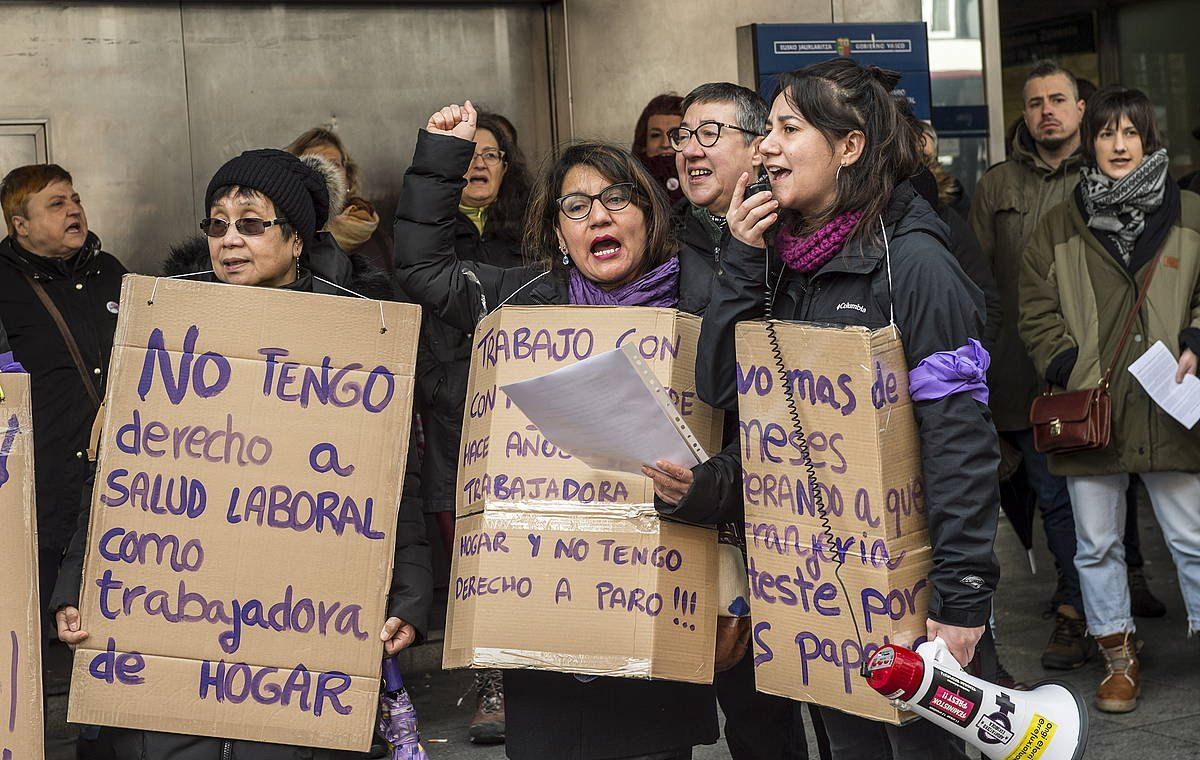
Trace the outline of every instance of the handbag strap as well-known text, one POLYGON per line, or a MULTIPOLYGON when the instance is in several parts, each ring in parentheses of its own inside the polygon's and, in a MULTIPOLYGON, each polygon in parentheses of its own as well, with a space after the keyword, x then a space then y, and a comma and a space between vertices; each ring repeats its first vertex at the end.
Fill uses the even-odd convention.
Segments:
POLYGON ((101 400, 95 387, 87 371, 78 345, 61 312, 41 284, 27 273, 22 271, 22 276, 26 279, 35 294, 48 311, 67 347, 86 390, 93 403, 98 410, 101 405, 101 400))
POLYGON ((1113 371, 1131 331, 1134 322, 1141 309, 1147 295, 1151 282, 1158 267, 1162 251, 1160 250, 1153 260, 1149 271, 1133 308, 1126 319, 1119 341, 1110 361, 1102 377, 1100 388, 1107 388, 1113 371))

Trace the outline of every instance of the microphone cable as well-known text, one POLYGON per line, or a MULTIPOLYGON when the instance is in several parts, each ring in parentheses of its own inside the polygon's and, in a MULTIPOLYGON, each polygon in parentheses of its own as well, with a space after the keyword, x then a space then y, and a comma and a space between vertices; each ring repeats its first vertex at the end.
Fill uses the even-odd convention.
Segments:
POLYGON ((844 555, 839 551, 829 515, 820 490, 820 486, 796 402, 793 384, 789 382, 786 365, 776 331, 773 317, 775 299, 783 279, 785 269, 781 269, 774 288, 769 288, 769 273, 771 258, 771 245, 764 239, 766 255, 765 277, 767 285, 765 328, 776 368, 783 390, 789 417, 793 425, 796 442, 806 474, 807 485, 814 508, 819 516, 824 547, 829 553, 835 566, 834 575, 847 605, 861 654, 860 675, 864 678, 868 677, 866 650, 853 604, 841 574, 845 561, 844 555))

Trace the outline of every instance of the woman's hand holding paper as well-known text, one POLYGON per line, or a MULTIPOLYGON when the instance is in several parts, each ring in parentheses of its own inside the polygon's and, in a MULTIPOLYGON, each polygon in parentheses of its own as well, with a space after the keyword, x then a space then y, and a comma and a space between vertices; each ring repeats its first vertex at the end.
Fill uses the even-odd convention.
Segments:
POLYGON ((678 505, 690 488, 694 478, 691 469, 662 460, 658 460, 655 467, 643 466, 642 470, 645 475, 653 480, 655 493, 659 498, 673 506, 678 505))

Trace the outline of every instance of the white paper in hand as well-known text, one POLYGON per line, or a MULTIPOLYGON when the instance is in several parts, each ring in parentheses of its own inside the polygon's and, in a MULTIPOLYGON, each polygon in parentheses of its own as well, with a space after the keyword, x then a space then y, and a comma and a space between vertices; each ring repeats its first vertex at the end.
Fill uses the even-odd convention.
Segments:
POLYGON ((1200 420, 1200 379, 1190 374, 1184 376, 1182 384, 1174 382, 1179 362, 1161 340, 1157 342, 1149 350, 1130 365, 1129 372, 1138 380, 1152 400, 1189 430, 1200 420))
POLYGON ((554 445, 578 458, 594 469, 641 474, 642 464, 653 466, 657 460, 664 460, 690 468, 708 458, 652 371, 629 344, 621 348, 597 355, 539 377, 503 386, 502 390, 554 445))

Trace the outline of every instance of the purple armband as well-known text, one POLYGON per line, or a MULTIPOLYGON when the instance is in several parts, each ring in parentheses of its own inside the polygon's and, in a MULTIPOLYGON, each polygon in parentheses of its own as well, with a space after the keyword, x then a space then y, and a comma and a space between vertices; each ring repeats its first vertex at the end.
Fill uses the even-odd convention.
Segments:
POLYGON ((9 351, 0 354, 0 373, 27 373, 21 364, 14 359, 13 352, 9 351))
POLYGON ((978 340, 971 338, 966 345, 953 351, 939 351, 925 358, 909 373, 909 391, 913 401, 937 400, 968 391, 976 401, 986 404, 988 400, 988 390, 986 382, 986 372, 990 364, 990 356, 978 340))

